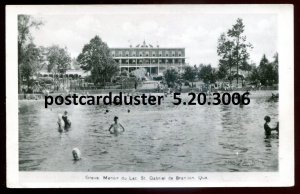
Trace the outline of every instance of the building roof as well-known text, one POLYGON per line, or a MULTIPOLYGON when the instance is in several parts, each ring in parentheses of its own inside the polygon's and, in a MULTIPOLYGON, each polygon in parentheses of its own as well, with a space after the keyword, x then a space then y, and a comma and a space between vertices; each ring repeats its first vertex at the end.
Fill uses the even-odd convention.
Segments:
POLYGON ((109 48, 112 49, 186 49, 181 47, 180 48, 176 47, 170 48, 171 47, 166 47, 160 48, 160 46, 158 45, 154 46, 151 44, 146 44, 145 39, 142 44, 137 44, 134 48, 131 44, 129 47, 119 47, 109 48))

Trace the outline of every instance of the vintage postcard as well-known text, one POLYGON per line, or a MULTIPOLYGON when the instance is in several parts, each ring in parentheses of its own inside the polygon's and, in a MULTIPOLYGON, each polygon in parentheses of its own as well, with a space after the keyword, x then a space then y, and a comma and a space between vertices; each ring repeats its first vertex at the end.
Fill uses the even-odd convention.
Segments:
POLYGON ((10 5, 6 7, 6 57, 7 167, 7 186, 11 188, 114 187, 272 187, 294 186, 294 48, 293 5, 252 5, 39 5, 10 5))

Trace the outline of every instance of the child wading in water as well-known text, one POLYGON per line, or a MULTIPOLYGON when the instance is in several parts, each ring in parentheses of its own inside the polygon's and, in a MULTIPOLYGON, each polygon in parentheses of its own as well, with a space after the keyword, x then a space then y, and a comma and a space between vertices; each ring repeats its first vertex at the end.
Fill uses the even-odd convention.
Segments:
POLYGON ((119 123, 118 122, 118 118, 116 115, 114 118, 114 122, 110 127, 108 131, 112 134, 118 135, 119 134, 125 131, 124 127, 119 123), (113 128, 113 131, 110 130, 113 128), (122 128, 122 132, 121 130, 122 128))
POLYGON ((265 116, 264 120, 266 121, 264 125, 264 127, 266 138, 270 138, 271 136, 271 132, 273 131, 277 131, 278 136, 279 134, 279 122, 277 122, 277 126, 275 128, 271 128, 269 125, 269 124, 271 120, 271 118, 269 116, 265 116))

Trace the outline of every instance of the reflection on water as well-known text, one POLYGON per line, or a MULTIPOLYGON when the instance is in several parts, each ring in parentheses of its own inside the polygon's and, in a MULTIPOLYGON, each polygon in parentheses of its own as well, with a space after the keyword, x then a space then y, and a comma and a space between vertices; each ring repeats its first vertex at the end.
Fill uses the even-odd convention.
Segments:
POLYGON ((161 106, 54 106, 45 110, 43 101, 19 101, 19 167, 21 171, 138 171, 142 172, 159 171, 184 172, 217 171, 223 172, 234 171, 278 171, 278 138, 264 139, 264 116, 268 115, 272 118, 271 125, 276 123, 278 119, 278 103, 266 102, 267 96, 271 96, 271 91, 257 91, 250 94, 251 104, 242 107, 235 105, 176 106, 172 105, 172 97, 168 97, 161 106), (64 109, 68 111, 73 125, 67 132, 59 133, 57 125, 57 113, 63 113, 64 109), (108 131, 109 126, 113 123, 113 118, 116 114, 120 118, 119 122, 125 127, 125 133, 118 136, 111 135, 108 131), (72 156, 72 150, 75 146, 81 150, 82 160, 74 162, 72 156), (105 114, 107 108, 109 112, 105 114))

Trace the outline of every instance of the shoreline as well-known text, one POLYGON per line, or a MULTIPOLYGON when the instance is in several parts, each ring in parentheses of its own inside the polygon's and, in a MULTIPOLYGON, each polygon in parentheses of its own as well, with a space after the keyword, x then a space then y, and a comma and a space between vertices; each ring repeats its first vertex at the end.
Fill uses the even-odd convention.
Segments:
MULTIPOLYGON (((82 91, 84 90, 76 91, 72 91, 68 94, 71 94, 71 95, 76 93, 78 96, 87 95, 95 96, 96 95, 107 95, 111 92, 113 94, 118 94, 121 92, 124 94, 128 93, 135 94, 133 93, 144 94, 164 94, 167 90, 163 90, 157 91, 157 89, 148 89, 136 90, 132 89, 118 90, 110 90, 104 89, 106 90, 92 90, 82 91)), ((25 101, 31 101, 44 100, 45 94, 38 93, 35 93, 31 94, 18 94, 18 100, 25 101)), ((279 91, 277 87, 271 87, 267 88, 255 89, 248 90, 248 88, 239 88, 232 90, 216 90, 215 92, 223 93, 224 92, 229 92, 229 93, 233 92, 254 91, 271 91, 275 90, 279 91)), ((182 89, 180 93, 185 94, 189 93, 190 92, 200 93, 201 91, 197 88, 185 88, 187 89, 182 89)), ((60 95, 64 96, 68 95, 64 92, 57 92, 48 94, 54 97, 60 96, 60 95)), ((175 90, 174 92, 180 92, 175 90)))

